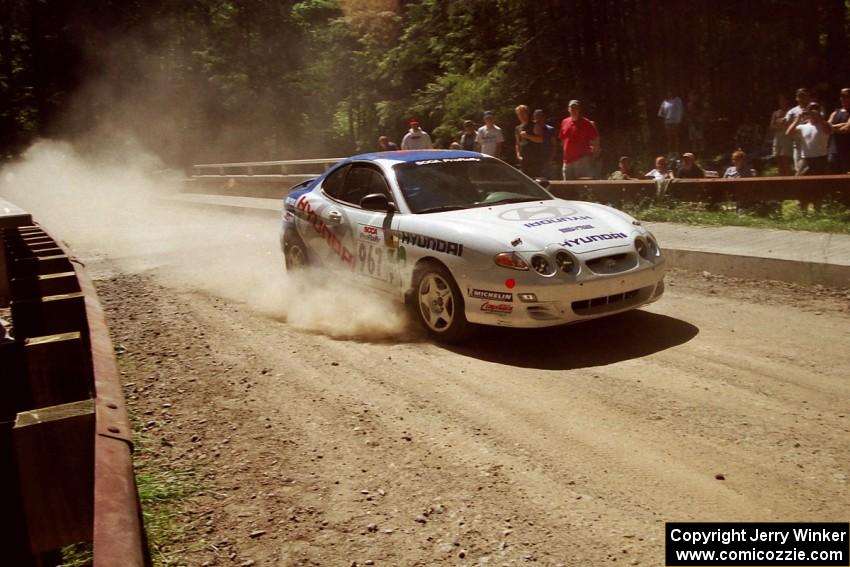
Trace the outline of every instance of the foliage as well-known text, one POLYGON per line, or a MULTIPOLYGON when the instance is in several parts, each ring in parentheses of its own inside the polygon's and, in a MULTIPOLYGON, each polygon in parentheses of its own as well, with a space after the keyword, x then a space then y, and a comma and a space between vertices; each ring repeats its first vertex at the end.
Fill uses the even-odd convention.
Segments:
POLYGON ((828 107, 833 105, 836 91, 850 81, 841 71, 850 68, 850 4, 845 0, 824 0, 805 7, 805 25, 801 25, 800 5, 787 0, 707 1, 602 0, 595 2, 488 0, 445 2, 441 0, 177 0, 172 1, 42 0, 38 2, 0 1, 0 155, 14 155, 39 136, 94 137, 129 132, 174 163, 275 159, 337 155, 373 148, 379 133, 399 141, 410 116, 415 114, 440 146, 459 136, 462 119, 481 120, 481 111, 491 108, 510 139, 514 122, 513 108, 518 102, 545 109, 554 124, 564 115, 568 100, 579 97, 601 130, 606 161, 613 165, 618 154, 653 155, 663 136, 655 110, 667 90, 695 97, 706 116, 709 149, 727 155, 736 125, 747 112, 765 123, 779 92, 788 94, 803 84, 816 90, 828 107))

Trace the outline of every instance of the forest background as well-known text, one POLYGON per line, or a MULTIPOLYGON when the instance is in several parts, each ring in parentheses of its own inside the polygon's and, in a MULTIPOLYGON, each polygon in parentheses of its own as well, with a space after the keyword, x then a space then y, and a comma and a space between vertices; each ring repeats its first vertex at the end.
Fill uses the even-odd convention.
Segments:
POLYGON ((735 128, 748 114, 765 127, 780 92, 790 96, 801 85, 815 90, 827 108, 836 106, 838 88, 850 86, 850 1, 826 0, 802 3, 788 0, 666 0, 489 1, 391 0, 0 0, 0 159, 13 159, 40 137, 71 140, 80 147, 137 146, 157 154, 169 166, 185 167, 193 163, 339 157, 373 149, 380 133, 399 143, 413 115, 443 148, 459 136, 464 118, 480 123, 482 110, 493 110, 511 140, 516 120, 512 109, 519 103, 547 110, 550 124, 558 125, 570 99, 579 98, 600 130, 607 164, 623 153, 647 157, 663 148, 663 132, 656 111, 668 88, 683 98, 697 96, 706 118, 708 150, 730 151, 735 128))

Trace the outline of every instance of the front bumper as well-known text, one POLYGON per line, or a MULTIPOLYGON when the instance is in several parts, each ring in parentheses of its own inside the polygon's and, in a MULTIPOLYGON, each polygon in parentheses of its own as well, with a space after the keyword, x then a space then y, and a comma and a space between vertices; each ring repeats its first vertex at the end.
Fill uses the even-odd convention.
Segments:
POLYGON ((584 269, 574 277, 558 276, 545 278, 531 271, 518 272, 497 268, 476 274, 462 283, 461 291, 465 293, 465 313, 468 321, 479 324, 525 328, 545 327, 572 323, 624 312, 656 301, 664 293, 665 259, 660 255, 650 260, 639 259, 637 266, 627 271, 615 274, 599 275, 584 269), (508 288, 509 280, 513 280, 514 288, 508 288), (483 297, 482 291, 495 291, 483 297))

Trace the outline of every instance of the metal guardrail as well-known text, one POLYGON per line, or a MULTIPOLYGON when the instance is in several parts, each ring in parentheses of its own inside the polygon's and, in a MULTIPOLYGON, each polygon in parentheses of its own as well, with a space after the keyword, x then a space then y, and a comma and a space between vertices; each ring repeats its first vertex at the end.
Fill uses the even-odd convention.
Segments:
POLYGON ((288 188, 321 174, 344 158, 312 159, 259 162, 204 164, 192 165, 193 174, 183 185, 185 192, 206 193, 217 193, 267 198, 280 198, 288 188))
POLYGON ((274 172, 282 175, 302 173, 305 168, 315 170, 315 166, 321 166, 320 171, 326 170, 345 158, 323 158, 319 159, 310 159, 275 161, 207 164, 192 165, 195 175, 210 175, 212 171, 217 176, 229 175, 252 176, 261 171, 267 173, 274 172))
POLYGON ((55 561, 62 546, 92 541, 94 567, 150 566, 132 464, 130 427, 120 383, 117 364, 103 313, 93 286, 80 261, 27 216, 0 215, 0 267, 9 291, 6 302, 10 307, 14 339, 0 339, 0 366, 3 370, 0 391, 0 486, 4 502, 9 502, 6 524, 12 528, 0 531, 0 548, 8 565, 41 565, 55 561))
MULTIPOLYGON (((666 197, 685 202, 703 202, 789 200, 820 201, 829 198, 836 198, 850 205, 850 175, 829 175, 828 176, 776 177, 675 179, 659 184, 652 180, 638 180, 618 181, 599 180, 551 181, 549 190, 560 198, 618 204, 666 197)), ((303 172, 303 168, 321 165, 323 171, 343 158, 326 159, 193 165, 195 173, 185 186, 186 192, 210 192, 217 194, 253 197, 280 198, 286 193, 286 189, 323 172, 303 172), (281 168, 278 174, 260 173, 261 168, 281 168), (294 173, 294 168, 300 168, 303 173, 294 173)))

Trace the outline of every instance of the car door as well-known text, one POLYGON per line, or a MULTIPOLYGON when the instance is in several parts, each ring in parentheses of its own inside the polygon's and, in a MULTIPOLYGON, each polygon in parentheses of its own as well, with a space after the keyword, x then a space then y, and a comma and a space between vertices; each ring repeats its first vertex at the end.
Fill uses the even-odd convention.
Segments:
POLYGON ((351 165, 345 165, 331 172, 323 181, 319 189, 302 195, 295 204, 296 221, 299 234, 303 240, 312 258, 318 260, 318 264, 330 267, 341 267, 351 270, 355 268, 354 256, 351 250, 343 245, 341 238, 342 217, 338 200, 344 188, 344 183, 351 165))
POLYGON ((385 194, 389 201, 393 201, 387 181, 381 169, 376 164, 354 163, 345 179, 343 189, 339 197, 340 204, 338 211, 342 217, 339 234, 344 246, 352 251, 354 258, 354 270, 356 274, 369 281, 370 285, 389 290, 395 289, 400 285, 397 266, 398 239, 392 235, 395 213, 367 210, 360 207, 360 200, 368 194, 385 194))

